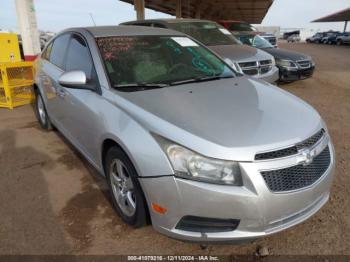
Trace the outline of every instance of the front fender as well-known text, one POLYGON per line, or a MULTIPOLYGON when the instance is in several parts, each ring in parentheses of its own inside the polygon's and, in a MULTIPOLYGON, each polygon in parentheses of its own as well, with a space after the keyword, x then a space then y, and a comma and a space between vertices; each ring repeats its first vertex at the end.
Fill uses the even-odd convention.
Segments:
MULTIPOLYGON (((102 109, 105 114, 100 114, 103 118, 104 132, 102 132, 99 141, 99 154, 100 156, 98 165, 99 165, 103 171, 103 161, 102 157, 103 143, 108 139, 115 141, 126 153, 134 165, 139 176, 144 177, 169 175, 174 173, 172 167, 167 157, 148 129, 146 128, 140 123, 134 119, 127 113, 114 104, 110 102, 102 109)), ((111 92, 107 91, 109 97, 116 95, 111 92)))

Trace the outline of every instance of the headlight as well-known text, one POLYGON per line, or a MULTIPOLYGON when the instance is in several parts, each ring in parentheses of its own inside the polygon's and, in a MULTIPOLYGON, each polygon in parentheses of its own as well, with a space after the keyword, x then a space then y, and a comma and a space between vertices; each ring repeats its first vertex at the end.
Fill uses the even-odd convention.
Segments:
POLYGON ((297 68, 297 66, 293 61, 280 59, 276 59, 276 64, 279 66, 289 68, 297 68))
POLYGON ((243 74, 243 72, 241 68, 238 64, 239 63, 234 63, 233 61, 232 65, 233 63, 233 68, 238 72, 242 74, 243 74))
POLYGON ((240 168, 237 162, 208 158, 200 155, 190 150, 166 140, 158 136, 156 136, 157 141, 159 142, 171 163, 177 177, 205 182, 219 184, 233 185, 238 186, 242 185, 242 181, 241 177, 240 168))
POLYGON ((276 64, 276 62, 273 56, 272 59, 272 66, 275 66, 276 64))

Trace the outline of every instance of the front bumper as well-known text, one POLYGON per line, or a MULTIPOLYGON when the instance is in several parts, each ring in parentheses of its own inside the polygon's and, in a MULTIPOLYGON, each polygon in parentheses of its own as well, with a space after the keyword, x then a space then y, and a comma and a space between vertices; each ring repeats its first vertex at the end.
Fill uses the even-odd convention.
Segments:
POLYGON ((269 83, 274 83, 278 81, 279 77, 279 69, 275 66, 273 66, 273 67, 268 73, 264 74, 254 75, 253 77, 258 79, 263 80, 269 83))
POLYGON ((299 68, 291 69, 283 67, 279 67, 279 80, 282 82, 290 82, 308 78, 312 76, 314 72, 315 66, 311 66, 310 68, 305 68, 303 69, 299 68))
POLYGON ((265 161, 240 163, 244 187, 239 187, 210 184, 177 178, 173 176, 167 176, 155 178, 141 178, 140 181, 145 193, 149 206, 153 227, 158 231, 170 237, 185 241, 204 242, 246 242, 281 231, 304 221, 317 212, 328 201, 333 174, 334 164, 334 152, 330 141, 331 162, 326 172, 312 186, 289 192, 277 193, 270 192, 260 172, 267 169, 277 169, 295 164, 295 160, 291 157, 276 161, 265 161), (227 232, 195 232, 176 229, 180 220, 186 216, 223 219, 235 219, 240 221, 237 229, 227 232), (165 214, 156 213, 152 209, 153 202, 167 209, 165 214))

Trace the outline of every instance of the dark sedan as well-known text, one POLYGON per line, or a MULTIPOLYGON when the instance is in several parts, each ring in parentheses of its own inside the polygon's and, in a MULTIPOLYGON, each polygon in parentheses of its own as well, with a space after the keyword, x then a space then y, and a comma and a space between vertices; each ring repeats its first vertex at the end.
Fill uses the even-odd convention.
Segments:
POLYGON ((261 49, 275 57, 276 65, 279 69, 279 80, 282 82, 290 82, 311 77, 313 74, 315 68, 315 64, 310 56, 300 53, 279 48, 276 48, 272 45, 266 40, 260 36, 256 34, 248 33, 242 33, 238 35, 235 35, 242 43, 261 49))

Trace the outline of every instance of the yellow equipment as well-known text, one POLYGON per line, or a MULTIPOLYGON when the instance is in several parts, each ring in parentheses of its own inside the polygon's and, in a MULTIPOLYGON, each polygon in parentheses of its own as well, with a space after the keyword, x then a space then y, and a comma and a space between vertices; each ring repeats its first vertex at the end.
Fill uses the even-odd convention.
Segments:
POLYGON ((34 98, 33 87, 34 74, 33 63, 31 62, 22 62, 19 47, 18 38, 16 34, 0 33, 0 107, 12 109, 17 106, 28 104, 32 102, 34 98))
POLYGON ((0 68, 1 72, 0 79, 0 107, 12 109, 17 106, 29 104, 34 100, 33 85, 34 73, 33 66, 33 62, 10 62, 6 63, 0 63, 0 68))
POLYGON ((5 62, 19 62, 21 61, 21 57, 19 45, 18 38, 17 34, 9 33, 0 33, 0 63, 5 62))

